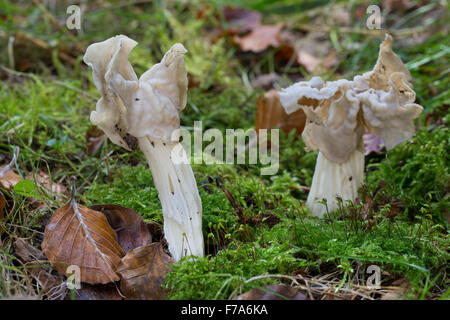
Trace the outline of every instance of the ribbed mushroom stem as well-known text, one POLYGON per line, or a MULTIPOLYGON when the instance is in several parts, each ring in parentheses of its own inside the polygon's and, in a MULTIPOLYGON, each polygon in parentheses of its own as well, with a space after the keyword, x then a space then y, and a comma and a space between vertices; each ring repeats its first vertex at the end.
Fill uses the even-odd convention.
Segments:
POLYGON ((364 169, 364 154, 357 150, 352 153, 347 161, 343 163, 338 163, 328 160, 320 151, 317 158, 315 170, 310 191, 308 197, 306 205, 311 210, 312 214, 319 217, 323 217, 326 214, 328 206, 329 213, 338 209, 338 203, 335 196, 341 197, 344 202, 345 207, 347 200, 355 201, 358 194, 357 192, 363 181, 364 169), (327 201, 327 208, 323 203, 318 203, 324 199, 327 201))
POLYGON ((204 252, 204 244, 202 232, 202 206, 195 179, 192 169, 189 163, 179 163, 172 158, 172 151, 174 147, 178 148, 182 148, 181 144, 177 143, 168 143, 146 136, 141 138, 138 138, 140 147, 146 157, 151 170, 154 182, 159 194, 164 218, 164 233, 169 246, 169 250, 174 259, 178 261, 182 256, 193 255, 203 258, 204 252))

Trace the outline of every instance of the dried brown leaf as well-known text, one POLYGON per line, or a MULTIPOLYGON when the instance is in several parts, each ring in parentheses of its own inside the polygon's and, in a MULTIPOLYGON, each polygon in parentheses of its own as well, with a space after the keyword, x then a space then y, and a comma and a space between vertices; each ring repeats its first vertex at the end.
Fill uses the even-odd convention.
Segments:
POLYGON ((165 298, 168 291, 160 287, 165 281, 165 275, 169 270, 167 266, 175 261, 170 256, 165 253, 161 243, 153 243, 148 245, 139 247, 128 252, 119 265, 116 271, 121 275, 120 287, 121 291, 128 299, 151 300, 160 300, 165 298))
POLYGON ((110 225, 117 234, 117 240, 122 249, 126 252, 141 246, 149 244, 152 242, 152 237, 149 230, 140 214, 132 209, 112 204, 104 204, 102 205, 97 205, 91 206, 91 209, 102 212, 106 217, 110 225))
POLYGON ((116 272, 117 265, 120 263, 120 259, 125 253, 117 242, 115 233, 109 224, 104 214, 100 212, 92 210, 77 203, 73 199, 67 204, 54 213, 45 229, 44 240, 42 244, 43 251, 54 266, 61 274, 66 274, 67 267, 74 264, 80 268, 81 276, 81 281, 93 284, 100 283, 107 283, 119 280, 119 276, 116 272))
POLYGON ((304 128, 306 120, 306 117, 304 113, 301 109, 289 115, 285 111, 280 102, 279 96, 276 90, 272 89, 259 97, 257 101, 255 121, 255 125, 256 131, 262 129, 279 128, 286 132, 289 132, 294 129, 296 130, 297 134, 301 134, 304 128))
POLYGON ((264 289, 255 288, 236 297, 232 300, 305 300, 307 299, 306 295, 302 294, 298 290, 291 286, 283 285, 273 285, 265 287, 264 289))
POLYGON ((237 43, 243 51, 251 51, 256 53, 261 52, 265 50, 271 46, 276 48, 280 46, 281 42, 281 31, 284 26, 283 22, 275 25, 259 25, 252 29, 252 31, 247 35, 241 37, 237 35, 233 37, 235 43, 237 43))

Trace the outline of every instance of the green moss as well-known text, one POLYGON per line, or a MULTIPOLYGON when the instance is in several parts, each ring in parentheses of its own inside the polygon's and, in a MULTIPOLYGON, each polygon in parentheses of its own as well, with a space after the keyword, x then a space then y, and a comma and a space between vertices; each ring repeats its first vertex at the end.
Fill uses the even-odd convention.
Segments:
POLYGON ((416 136, 408 141, 399 145, 387 153, 386 159, 369 162, 368 184, 371 190, 377 189, 382 181, 385 185, 381 191, 385 197, 392 197, 400 200, 404 210, 404 214, 411 218, 424 213, 428 213, 441 223, 445 223, 445 214, 449 209, 449 203, 450 175, 448 169, 450 165, 450 156, 449 152, 450 132, 448 128, 441 126, 434 129, 425 128, 417 132, 416 136))
MULTIPOLYGON (((333 223, 319 222, 308 219, 295 223, 295 231, 291 236, 291 242, 295 244, 301 257, 309 261, 315 261, 319 267, 316 272, 323 272, 330 267, 330 263, 339 269, 343 261, 347 261, 352 270, 342 270, 350 274, 354 274, 357 260, 364 267, 373 264, 377 265, 383 270, 395 274, 405 274, 415 287, 418 293, 432 275, 436 275, 442 272, 441 267, 446 264, 450 256, 446 249, 450 244, 450 238, 446 235, 443 226, 437 227, 429 220, 425 220, 421 223, 413 224, 398 221, 393 222, 379 215, 375 226, 369 228, 366 223, 359 222, 355 232, 355 223, 349 219, 345 220, 334 220, 333 223)), ((441 273, 439 279, 443 281, 443 274, 441 273)))
POLYGON ((264 247, 257 244, 235 243, 225 250, 219 251, 215 257, 207 257, 194 261, 182 260, 171 266, 172 271, 167 276, 167 286, 170 290, 168 299, 228 299, 232 295, 245 291, 257 286, 263 286, 279 282, 278 279, 271 278, 255 281, 248 284, 243 283, 251 277, 266 274, 286 274, 295 270, 303 263, 293 257, 294 250, 287 244, 274 243, 264 247))
POLYGON ((145 165, 140 165, 135 167, 125 166, 115 172, 113 181, 109 184, 95 183, 87 189, 86 196, 88 205, 99 204, 108 204, 106 203, 116 204, 131 208, 140 213, 144 218, 159 222, 162 222, 162 211, 156 188, 154 186, 150 170, 145 165))

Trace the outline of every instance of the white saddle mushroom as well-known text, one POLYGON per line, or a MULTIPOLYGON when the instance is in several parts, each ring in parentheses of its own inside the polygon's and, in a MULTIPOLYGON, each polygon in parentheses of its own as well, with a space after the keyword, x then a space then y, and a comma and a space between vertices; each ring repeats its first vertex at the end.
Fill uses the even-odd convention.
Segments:
POLYGON ((111 141, 129 150, 135 149, 138 145, 146 156, 161 203, 164 219, 164 232, 169 246, 169 250, 175 261, 186 255, 204 256, 204 242, 202 232, 202 206, 193 172, 190 163, 173 159, 179 152, 185 153, 177 135, 180 124, 179 114, 186 106, 188 81, 183 57, 187 50, 180 44, 175 44, 164 56, 161 62, 155 65, 138 79, 128 59, 129 54, 137 42, 123 35, 119 35, 108 40, 90 45, 87 49, 84 58, 85 63, 92 68, 94 82, 102 97, 97 103, 96 110, 91 113, 91 121, 103 130, 111 141))

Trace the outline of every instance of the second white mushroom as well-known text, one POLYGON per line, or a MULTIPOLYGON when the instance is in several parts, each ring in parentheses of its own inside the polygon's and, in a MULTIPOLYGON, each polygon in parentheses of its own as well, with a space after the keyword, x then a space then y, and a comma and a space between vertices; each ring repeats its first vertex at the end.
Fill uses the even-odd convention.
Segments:
POLYGON ((411 75, 401 60, 392 50, 392 37, 386 34, 386 38, 381 45, 377 62, 373 70, 355 78, 351 81, 343 80, 324 82, 320 77, 314 77, 309 81, 299 82, 279 92, 281 103, 288 114, 302 108, 308 118, 302 136, 306 145, 306 150, 319 150, 310 192, 306 204, 313 215, 321 217, 328 211, 335 211, 340 207, 336 197, 340 197, 346 206, 346 200, 355 201, 364 176, 364 148, 362 138, 365 131, 380 135, 383 139, 387 151, 416 134, 413 119, 418 118, 423 109, 420 105, 414 103, 415 94, 410 83, 411 75), (322 203, 326 199, 326 206, 322 203))

